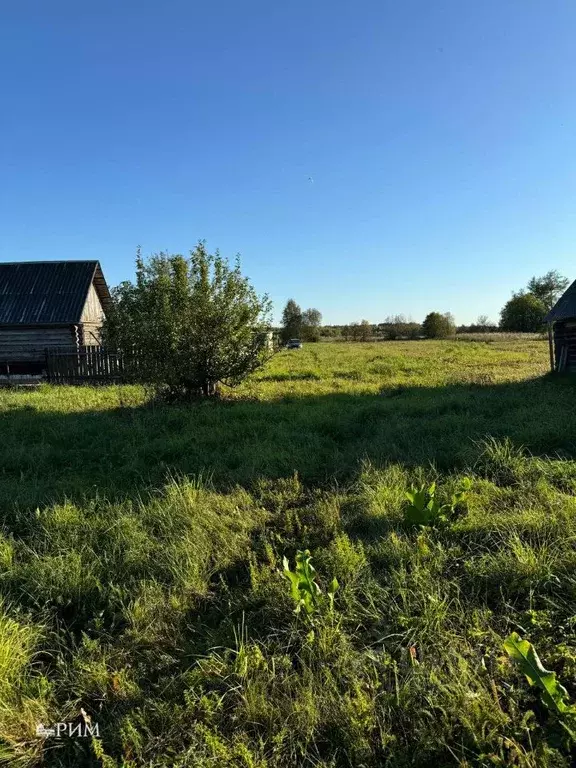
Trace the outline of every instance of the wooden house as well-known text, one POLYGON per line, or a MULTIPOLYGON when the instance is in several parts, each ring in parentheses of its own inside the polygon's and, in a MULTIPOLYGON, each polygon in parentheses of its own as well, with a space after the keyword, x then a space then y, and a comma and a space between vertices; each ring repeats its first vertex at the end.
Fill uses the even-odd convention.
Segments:
POLYGON ((574 281, 556 303, 545 318, 548 326, 551 371, 556 372, 565 372, 576 373, 576 281, 574 281))
POLYGON ((47 348, 56 347, 71 349, 84 345, 99 345, 100 331, 105 315, 111 304, 110 293, 98 261, 37 261, 39 262, 0 263, 0 374, 38 374, 42 372, 47 348))

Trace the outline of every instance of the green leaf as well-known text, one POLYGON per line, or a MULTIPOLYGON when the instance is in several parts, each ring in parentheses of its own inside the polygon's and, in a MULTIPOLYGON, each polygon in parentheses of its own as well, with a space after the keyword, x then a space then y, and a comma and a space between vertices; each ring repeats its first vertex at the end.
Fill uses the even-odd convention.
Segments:
MULTIPOLYGON (((284 556, 283 561, 284 576, 291 582, 291 596, 296 604, 295 612, 299 614, 302 610, 309 616, 316 612, 324 603, 325 597, 320 586, 315 579, 315 570, 311 563, 312 556, 309 550, 297 551, 295 570, 291 571, 288 559, 284 556)), ((332 611, 334 594, 340 584, 334 578, 327 593, 332 611)))
POLYGON ((504 648, 512 660, 518 665, 530 684, 540 689, 543 703, 549 708, 560 714, 576 711, 576 706, 566 704, 565 700, 568 696, 566 689, 557 681, 555 673, 544 668, 533 645, 526 640, 522 640, 517 633, 513 631, 504 642, 504 648))
POLYGON ((414 504, 410 504, 406 509, 405 518, 406 516, 406 521, 412 525, 426 525, 429 520, 430 514, 426 507, 420 507, 414 504))
POLYGON ((339 583, 335 576, 332 580, 328 589, 328 594, 332 595, 333 596, 339 588, 339 583))
POLYGON ((315 610, 315 606, 312 600, 309 595, 305 595, 302 600, 301 603, 307 615, 313 614, 315 610))
POLYGON ((410 491, 405 492, 405 496, 410 503, 406 509, 405 515, 407 522, 413 525, 426 525, 429 521, 430 515, 428 495, 428 490, 423 487, 419 489, 412 487, 410 491))
POLYGON ((405 492, 405 495, 408 501, 409 501, 416 506, 422 506, 425 502, 425 491, 411 488, 411 490, 405 492))
POLYGON ((295 601, 300 602, 300 578, 298 574, 291 571, 289 567, 288 559, 285 556, 283 559, 284 576, 290 581, 291 585, 291 596, 295 601))

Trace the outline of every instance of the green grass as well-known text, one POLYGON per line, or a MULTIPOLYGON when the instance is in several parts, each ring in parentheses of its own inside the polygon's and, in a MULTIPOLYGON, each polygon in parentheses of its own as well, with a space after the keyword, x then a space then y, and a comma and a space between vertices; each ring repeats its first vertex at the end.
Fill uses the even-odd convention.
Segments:
POLYGON ((566 727, 576 729, 549 712, 504 651, 503 641, 513 630, 529 640, 576 701, 576 381, 547 376, 547 343, 537 339, 500 338, 481 341, 306 345, 303 350, 279 353, 265 369, 220 401, 170 407, 149 403, 140 388, 41 388, 36 391, 0 390, 0 764, 23 766, 155 766, 243 766, 251 768, 302 766, 571 766, 576 757, 566 727), (439 527, 415 528, 405 524, 406 490, 436 480, 439 503, 448 502, 466 476, 472 480, 467 502, 452 521, 439 527), (310 548, 322 593, 338 578, 333 611, 325 599, 312 614, 297 613, 281 561, 310 548), (38 739, 35 726, 77 719, 81 708, 99 723, 101 739, 38 739))

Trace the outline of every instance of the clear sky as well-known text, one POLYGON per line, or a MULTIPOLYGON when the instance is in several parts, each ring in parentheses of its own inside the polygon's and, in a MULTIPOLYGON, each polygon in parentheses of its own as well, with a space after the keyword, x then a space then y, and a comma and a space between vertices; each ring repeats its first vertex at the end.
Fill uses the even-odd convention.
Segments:
POLYGON ((496 320, 502 304, 533 275, 555 268, 576 279, 576 3, 572 0, 214 0, 103 0, 99 2, 6 0, 0 4, 0 260, 99 258, 110 284, 132 277, 136 245, 146 254, 162 250, 185 253, 200 238, 230 257, 241 252, 243 268, 259 291, 271 294, 278 317, 287 298, 321 309, 327 324, 365 319, 375 322, 400 311, 419 321, 431 310, 452 311, 458 323, 471 322, 482 312, 496 320))

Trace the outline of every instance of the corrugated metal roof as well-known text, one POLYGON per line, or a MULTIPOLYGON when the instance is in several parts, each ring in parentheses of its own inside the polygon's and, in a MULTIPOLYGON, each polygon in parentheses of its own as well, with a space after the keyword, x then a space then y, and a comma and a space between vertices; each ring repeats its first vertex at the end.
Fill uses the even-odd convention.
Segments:
POLYGON ((53 262, 18 262, 0 264, 0 324, 14 325, 74 324, 79 322, 90 286, 93 280, 105 311, 111 298, 98 261, 55 261, 53 262))
POLYGON ((556 303, 545 318, 545 322, 552 322, 572 318, 576 318, 576 279, 568 288, 556 303))

